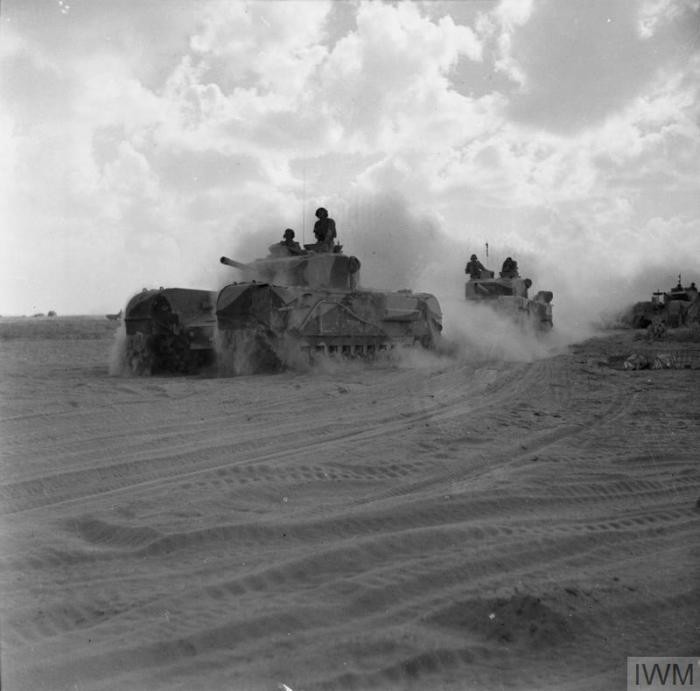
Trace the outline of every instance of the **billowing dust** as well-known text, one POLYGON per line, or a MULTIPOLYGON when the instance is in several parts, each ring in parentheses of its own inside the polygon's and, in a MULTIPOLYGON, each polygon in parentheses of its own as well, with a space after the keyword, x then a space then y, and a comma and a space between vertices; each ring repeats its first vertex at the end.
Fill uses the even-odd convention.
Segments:
MULTIPOLYGON (((410 202, 397 193, 355 194, 351 205, 345 198, 319 200, 336 218, 339 241, 345 254, 358 257, 361 261, 360 286, 366 289, 394 291, 404 289, 435 294, 443 311, 443 345, 440 355, 469 360, 531 361, 562 351, 569 345, 593 336, 632 300, 635 289, 641 293, 644 270, 632 277, 615 272, 614 263, 582 255, 573 263, 559 242, 535 251, 526 238, 499 240, 496 232, 489 248, 473 240, 481 231, 467 227, 461 239, 443 227, 441 219, 413 211, 410 202), (540 290, 553 291, 553 330, 546 334, 536 333, 483 305, 467 302, 464 297, 465 265, 471 253, 477 253, 482 262, 497 274, 505 257, 512 257, 518 261, 521 276, 532 279, 531 296, 540 290)), ((233 240, 230 254, 244 261, 265 255, 265 248, 280 239, 272 233, 273 223, 267 222, 265 233, 246 233, 233 240)), ((254 342, 241 342, 235 354, 219 360, 225 363, 222 374, 255 372, 254 360, 259 356, 254 342)), ((212 289, 218 290, 228 283, 245 279, 238 269, 220 266, 216 276, 210 276, 212 289)), ((307 358, 300 356, 296 345, 281 344, 283 359, 294 369, 309 369, 307 358)), ((110 372, 124 372, 123 331, 119 332, 110 363, 110 372)), ((403 353, 393 360, 418 365, 426 359, 403 353)), ((279 218, 280 230, 289 224, 279 218)), ((323 367, 338 366, 332 360, 323 367)), ((312 217, 306 225, 314 226, 312 217)))

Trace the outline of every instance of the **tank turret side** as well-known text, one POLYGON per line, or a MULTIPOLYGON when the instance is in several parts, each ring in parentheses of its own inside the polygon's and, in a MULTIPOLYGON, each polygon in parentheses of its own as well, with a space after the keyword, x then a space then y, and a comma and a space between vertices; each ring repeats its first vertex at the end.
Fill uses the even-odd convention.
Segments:
POLYGON ((222 257, 221 262, 241 270, 243 281, 248 282, 254 281, 281 285, 344 290, 354 290, 359 283, 360 262, 356 257, 333 253, 321 253, 297 256, 271 257, 256 260, 246 264, 222 257))

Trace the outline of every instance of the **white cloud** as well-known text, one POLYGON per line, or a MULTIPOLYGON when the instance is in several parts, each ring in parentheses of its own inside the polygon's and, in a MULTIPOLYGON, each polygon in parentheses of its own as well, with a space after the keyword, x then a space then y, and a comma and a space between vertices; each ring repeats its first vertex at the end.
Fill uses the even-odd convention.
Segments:
POLYGON ((502 0, 492 11, 481 14, 477 21, 478 34, 484 39, 494 43, 495 50, 494 64, 495 70, 504 74, 513 82, 523 89, 527 86, 527 75, 513 52, 513 37, 517 30, 528 22, 533 10, 533 0, 502 0))
POLYGON ((700 0, 646 0, 640 4, 637 25, 639 36, 643 39, 651 39, 660 28, 682 17, 686 12, 697 13, 700 9, 700 0))
POLYGON ((454 133, 456 119, 468 116, 469 101, 450 89, 447 75, 462 55, 478 61, 481 56, 481 47, 471 29, 457 25, 449 18, 442 18, 435 23, 422 15, 413 3, 400 3, 396 6, 377 3, 362 3, 358 10, 356 31, 339 41, 323 67, 320 95, 328 103, 334 118, 343 128, 343 143, 347 150, 366 151, 370 149, 393 150, 405 147, 422 147, 422 139, 436 129, 444 137, 454 133))
POLYGON ((306 86, 311 75, 327 52, 320 42, 331 5, 329 1, 316 1, 288 3, 258 2, 227 2, 217 1, 206 5, 201 29, 190 40, 194 53, 206 63, 209 71, 208 78, 219 80, 225 85, 224 90, 228 93, 227 84, 253 84, 262 91, 272 91, 278 96, 285 96, 295 101, 306 86))
POLYGON ((107 163, 103 171, 100 182, 102 189, 112 196, 117 196, 126 200, 131 204, 153 203, 157 198, 159 190, 158 180, 145 156, 134 149, 130 143, 122 141, 119 145, 117 158, 107 163))

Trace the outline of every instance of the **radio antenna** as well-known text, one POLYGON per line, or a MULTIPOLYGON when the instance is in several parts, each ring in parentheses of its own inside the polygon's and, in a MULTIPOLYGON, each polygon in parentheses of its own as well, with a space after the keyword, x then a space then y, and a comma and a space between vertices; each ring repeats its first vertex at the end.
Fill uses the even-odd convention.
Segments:
POLYGON ((302 243, 306 242, 305 241, 305 223, 306 189, 306 157, 304 157, 303 170, 303 187, 302 210, 302 243))

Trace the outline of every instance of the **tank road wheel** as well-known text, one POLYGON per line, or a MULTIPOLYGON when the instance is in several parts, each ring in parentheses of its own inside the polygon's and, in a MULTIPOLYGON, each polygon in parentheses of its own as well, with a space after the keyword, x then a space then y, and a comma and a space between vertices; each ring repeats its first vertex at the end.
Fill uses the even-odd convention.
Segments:
POLYGON ((139 331, 135 334, 127 337, 126 352, 126 365, 130 373, 136 375, 151 375, 154 362, 154 357, 149 337, 139 331))

